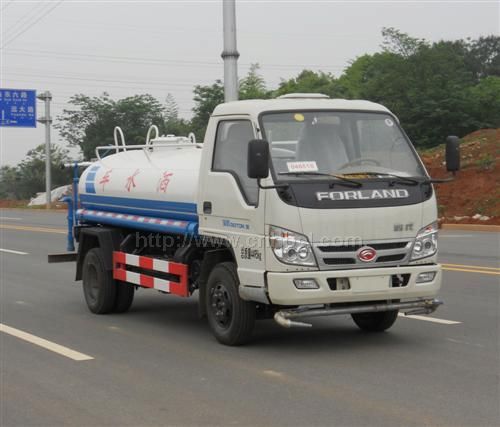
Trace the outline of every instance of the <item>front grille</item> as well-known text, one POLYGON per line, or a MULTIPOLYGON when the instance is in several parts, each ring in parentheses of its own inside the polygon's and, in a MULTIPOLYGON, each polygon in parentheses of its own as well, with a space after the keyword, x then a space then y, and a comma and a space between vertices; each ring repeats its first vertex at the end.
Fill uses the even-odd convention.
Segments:
POLYGON ((345 269, 390 266, 401 264, 408 261, 413 241, 406 239, 405 240, 389 241, 378 241, 366 242, 362 244, 328 245, 314 245, 314 249, 320 268, 324 270, 347 268, 345 269), (369 246, 377 251, 377 257, 375 261, 369 262, 362 262, 357 257, 357 251, 364 246, 369 246))
POLYGON ((323 260, 325 264, 331 265, 346 264, 355 264, 356 262, 356 260, 352 258, 324 258, 323 260))
POLYGON ((402 242, 375 243, 366 245, 358 244, 352 245, 318 246, 319 250, 323 252, 347 252, 351 251, 354 252, 358 250, 364 246, 369 246, 373 248, 378 251, 380 250, 399 249, 405 248, 408 242, 404 241, 402 242))
POLYGON ((399 261, 405 258, 405 254, 395 254, 397 255, 392 255, 382 256, 377 258, 376 262, 386 262, 399 261))

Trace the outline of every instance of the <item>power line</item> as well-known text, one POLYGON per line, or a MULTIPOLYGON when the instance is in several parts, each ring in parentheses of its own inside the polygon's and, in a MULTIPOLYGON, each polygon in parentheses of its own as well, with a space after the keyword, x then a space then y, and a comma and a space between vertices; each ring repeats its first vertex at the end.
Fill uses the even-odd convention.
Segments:
MULTIPOLYGON (((51 102, 51 106, 68 107, 77 108, 80 106, 77 106, 68 102, 51 102)), ((188 109, 178 109, 179 112, 192 112, 192 110, 188 109)))
POLYGON ((61 4, 64 0, 59 0, 58 2, 53 5, 43 13, 36 19, 29 24, 25 28, 18 32, 4 43, 0 48, 0 49, 4 49, 6 45, 10 44, 11 43, 18 38, 23 34, 34 26, 61 4))
POLYGON ((1 12, 4 12, 8 7, 14 3, 14 0, 10 0, 12 1, 6 3, 1 10, 1 12))
MULTIPOLYGON (((222 67, 222 62, 208 61, 164 60, 166 59, 138 57, 87 54, 38 50, 34 53, 32 50, 20 49, 14 49, 3 53, 7 55, 36 56, 43 57, 55 57, 67 59, 72 59, 82 61, 87 61, 91 59, 96 61, 113 62, 121 62, 134 63, 148 65, 165 65, 179 67, 207 66, 212 67, 222 67)), ((346 67, 341 66, 314 64, 284 64, 262 63, 260 68, 271 69, 284 69, 309 68, 338 70, 342 70, 346 67)), ((250 67, 252 63, 238 63, 243 67, 250 67)))
MULTIPOLYGON (((43 78, 72 80, 111 83, 136 84, 146 83, 150 84, 154 86, 166 86, 171 84, 168 82, 155 81, 147 80, 147 82, 143 80, 132 80, 106 79, 98 78, 78 77, 74 77, 66 75, 58 74, 60 75, 52 74, 48 77, 43 78)), ((40 74, 22 73, 16 73, 16 75, 38 77, 40 74)), ((190 83, 175 83, 175 86, 182 86, 193 87, 194 85, 190 83)))
MULTIPOLYGON (((98 88, 95 84, 82 82, 77 85, 79 86, 89 86, 89 85, 97 90, 106 91, 110 89, 115 89, 142 90, 148 91, 152 90, 159 91, 157 90, 167 91, 172 89, 176 87, 176 85, 167 85, 164 87, 140 86, 131 86, 109 85, 104 86, 98 89, 98 88)), ((50 79, 50 77, 46 77, 44 78, 37 78, 35 82, 33 79, 25 79, 11 78, 10 80, 18 82, 24 82, 32 84, 37 83, 49 84, 57 86, 66 86, 75 87, 75 83, 64 83, 60 82, 60 79, 50 79)), ((182 90, 192 92, 192 88, 194 85, 190 88, 186 87, 179 88, 178 91, 182 90)))
MULTIPOLYGON (((121 76, 126 78, 126 80, 116 80, 116 75, 99 75, 84 73, 60 73, 59 70, 24 68, 18 68, 4 67, 3 73, 8 75, 11 74, 37 77, 52 76, 66 79, 83 79, 95 81, 130 83, 143 83, 145 80, 130 79, 126 76, 121 76)), ((165 76, 169 80, 155 80, 147 79, 147 83, 160 84, 170 84, 172 83, 180 85, 193 86, 192 80, 182 80, 172 79, 165 76)), ((206 75, 200 78, 200 84, 208 84, 206 80, 210 80, 206 75)))
MULTIPOLYGON (((78 95, 82 94, 82 92, 76 92, 67 90, 63 90, 55 89, 51 88, 51 92, 53 96, 53 99, 69 98, 78 95)), ((126 89, 121 90, 113 90, 113 94, 109 94, 112 99, 117 97, 116 93, 121 93, 120 97, 125 97, 137 95, 138 94, 130 95, 131 91, 126 89)), ((180 97, 174 96, 175 102, 181 102, 185 103, 189 102, 193 102, 193 97, 180 97)), ((83 93, 86 96, 93 97, 98 97, 102 95, 102 90, 96 89, 97 94, 93 94, 83 93)), ((87 92, 92 92, 91 90, 87 92)))
MULTIPOLYGON (((194 27, 187 29, 184 27, 176 27, 169 24, 167 29, 160 29, 156 27, 121 24, 105 22, 84 22, 70 19, 65 21, 65 24, 69 24, 72 26, 89 27, 93 28, 97 27, 106 30, 121 29, 127 31, 152 33, 170 35, 174 32, 184 33, 188 31, 191 33, 200 33, 220 35, 220 30, 213 28, 206 28, 194 27)), ((279 31, 280 36, 300 37, 301 39, 305 37, 320 38, 366 38, 372 38, 372 35, 364 35, 354 32, 341 34, 337 33, 323 33, 315 31, 313 32, 287 32, 279 31)), ((251 31, 242 28, 238 28, 238 35, 244 37, 250 37, 261 36, 263 37, 276 36, 276 32, 251 31)))
POLYGON ((7 40, 28 22, 41 12, 45 9, 50 8, 50 4, 45 4, 47 3, 40 2, 33 7, 29 9, 27 13, 24 14, 13 23, 7 30, 4 38, 7 40))

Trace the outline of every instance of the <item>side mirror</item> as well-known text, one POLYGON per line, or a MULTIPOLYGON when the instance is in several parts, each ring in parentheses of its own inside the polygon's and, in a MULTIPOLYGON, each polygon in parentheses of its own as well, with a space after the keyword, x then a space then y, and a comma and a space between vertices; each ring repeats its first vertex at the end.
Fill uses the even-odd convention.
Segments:
POLYGON ((270 159, 269 150, 269 145, 267 141, 263 140, 251 140, 248 144, 247 173, 249 178, 253 178, 260 179, 267 178, 269 174, 269 163, 270 159))
POLYGON ((460 142, 458 136, 448 136, 446 140, 446 149, 445 154, 447 171, 453 173, 457 172, 460 168, 460 151, 459 144, 460 142))

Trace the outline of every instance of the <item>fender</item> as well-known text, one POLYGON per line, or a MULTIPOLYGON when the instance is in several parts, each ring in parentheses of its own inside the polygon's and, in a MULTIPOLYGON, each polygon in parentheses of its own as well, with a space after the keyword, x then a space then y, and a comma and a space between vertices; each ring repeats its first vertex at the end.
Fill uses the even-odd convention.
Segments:
POLYGON ((198 313, 200 318, 206 317, 206 283, 213 267, 219 263, 229 261, 236 262, 232 248, 228 247, 229 248, 223 248, 206 251, 203 258, 198 283, 199 290, 198 313))
POLYGON ((119 250, 122 238, 122 234, 120 230, 116 229, 101 227, 85 227, 80 229, 79 234, 79 241, 77 259, 76 277, 75 278, 76 281, 82 280, 82 269, 83 261, 87 252, 92 248, 97 247, 101 247, 104 256, 105 268, 112 271, 113 267, 112 257, 115 250, 119 250))

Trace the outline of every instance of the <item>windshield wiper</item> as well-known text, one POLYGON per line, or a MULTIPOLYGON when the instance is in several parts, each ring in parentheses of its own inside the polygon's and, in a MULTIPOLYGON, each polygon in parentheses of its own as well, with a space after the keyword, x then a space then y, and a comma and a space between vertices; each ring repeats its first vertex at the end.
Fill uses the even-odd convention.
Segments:
POLYGON ((343 181, 350 184, 355 187, 361 187, 363 183, 356 181, 352 180, 344 177, 345 176, 340 175, 324 173, 311 171, 298 171, 294 172, 281 172, 277 174, 280 175, 290 175, 299 176, 303 175, 314 176, 321 176, 333 178, 343 181))
POLYGON ((358 172, 356 173, 352 173, 352 175, 365 175, 376 176, 391 177, 395 179, 396 180, 400 181, 400 183, 405 183, 412 186, 420 184, 419 183, 419 181, 415 180, 415 179, 390 173, 378 172, 358 172))

